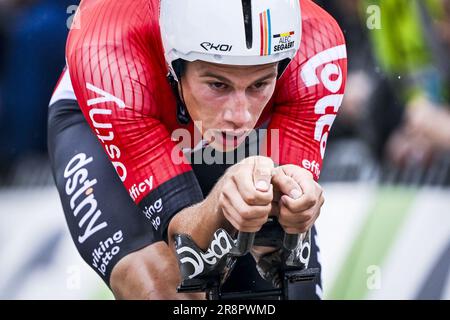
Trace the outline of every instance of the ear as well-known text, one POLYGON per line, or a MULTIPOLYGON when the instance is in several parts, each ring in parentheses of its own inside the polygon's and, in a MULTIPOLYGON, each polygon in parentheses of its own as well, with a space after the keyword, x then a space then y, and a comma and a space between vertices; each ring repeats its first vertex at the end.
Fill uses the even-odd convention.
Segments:
POLYGON ((181 77, 177 83, 177 87, 179 96, 179 98, 180 96, 183 101, 183 96, 182 83, 181 83, 184 79, 184 77, 182 77, 182 79, 181 77))
POLYGON ((178 96, 180 100, 183 104, 185 104, 184 99, 183 84, 185 84, 185 77, 183 76, 184 77, 180 77, 178 82, 177 83, 178 96))

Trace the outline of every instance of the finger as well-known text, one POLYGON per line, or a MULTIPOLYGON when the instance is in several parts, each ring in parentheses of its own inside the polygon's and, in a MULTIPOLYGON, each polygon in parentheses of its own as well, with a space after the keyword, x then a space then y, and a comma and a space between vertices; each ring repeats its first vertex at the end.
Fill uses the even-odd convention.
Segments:
POLYGON ((299 212, 307 210, 319 204, 319 201, 323 195, 323 190, 320 185, 313 180, 311 176, 307 178, 305 178, 299 182, 300 186, 303 191, 301 198, 295 200, 285 196, 282 196, 281 200, 282 204, 288 208, 293 212, 299 212))
POLYGON ((236 230, 243 232, 256 232, 260 230, 262 226, 262 225, 268 220, 264 218, 249 220, 243 220, 241 216, 231 207, 226 207, 228 208, 223 208, 223 212, 225 217, 232 225, 236 230))
POLYGON ((313 214, 311 209, 303 212, 298 213, 294 213, 285 207, 282 206, 280 209, 280 213, 278 219, 281 225, 293 225, 298 224, 305 223, 311 219, 313 214))
POLYGON ((309 210, 303 214, 299 215, 300 214, 293 214, 286 211, 285 207, 284 210, 282 208, 280 213, 279 222, 285 231, 289 233, 294 230, 298 232, 304 232, 308 230, 316 221, 320 214, 320 209, 313 209, 309 210))
POLYGON ((245 202, 247 204, 251 206, 268 205, 273 199, 273 188, 271 184, 269 185, 269 189, 264 192, 256 189, 253 183, 250 170, 245 173, 240 171, 233 176, 233 180, 240 196, 245 202))
POLYGON ((291 177, 299 183, 300 183, 301 180, 308 179, 313 179, 313 174, 309 171, 303 168, 296 165, 284 165, 280 167, 279 167, 286 175, 291 177))
POLYGON ((294 179, 298 184, 303 193, 299 199, 293 199, 293 197, 282 197, 282 203, 292 211, 297 212, 306 210, 316 205, 318 200, 322 193, 322 188, 314 180, 311 172, 294 165, 286 165, 279 168, 287 175, 294 179), (289 201, 292 199, 293 201, 289 201))
MULTIPOLYGON (((314 207, 317 203, 317 199, 315 195, 310 194, 306 194, 304 193, 300 198, 295 200, 285 195, 282 196, 281 199, 282 206, 286 207, 290 212, 295 213, 300 213, 314 207)), ((319 194, 318 198, 320 198, 319 194)))
POLYGON ((241 163, 233 176, 233 180, 241 196, 248 205, 267 205, 273 200, 273 189, 270 183, 271 175, 271 169, 273 166, 272 160, 267 158, 269 162, 266 159, 262 160, 257 160, 265 157, 253 157, 244 159, 241 163), (259 190, 254 182, 254 178, 255 166, 259 166, 259 162, 264 164, 261 168, 256 170, 261 173, 260 175, 259 188, 259 190), (265 184, 267 180, 268 188, 265 184))
POLYGON ((291 177, 285 174, 283 170, 279 169, 279 170, 275 169, 273 173, 272 179, 271 181, 275 188, 281 192, 281 194, 287 195, 293 199, 298 199, 302 195, 302 191, 298 183, 291 177))
POLYGON ((261 156, 252 157, 254 162, 253 175, 253 182, 257 190, 264 192, 268 191, 270 187, 270 184, 272 176, 272 171, 274 168, 274 164, 271 158, 261 156))
POLYGON ((288 176, 292 177, 299 185, 304 194, 313 193, 317 184, 315 181, 311 172, 295 165, 286 165, 281 167, 281 170, 288 176))
POLYGON ((289 217, 284 216, 283 218, 279 217, 279 222, 282 227, 286 233, 291 234, 296 234, 306 232, 309 228, 314 222, 316 220, 308 218, 304 218, 301 220, 295 220, 289 219, 289 217))
POLYGON ((258 205, 252 206, 248 205, 239 195, 235 196, 231 196, 227 193, 224 193, 225 200, 225 204, 232 207, 237 212, 239 216, 241 216, 243 220, 250 220, 263 218, 267 218, 271 211, 272 207, 271 201, 268 205, 260 206, 256 206, 258 205))

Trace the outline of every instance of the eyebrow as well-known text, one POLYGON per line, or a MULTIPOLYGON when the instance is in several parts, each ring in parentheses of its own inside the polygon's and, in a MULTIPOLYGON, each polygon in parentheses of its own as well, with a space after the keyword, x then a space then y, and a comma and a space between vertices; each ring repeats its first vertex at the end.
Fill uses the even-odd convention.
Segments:
MULTIPOLYGON (((219 75, 209 71, 205 71, 207 72, 201 74, 200 77, 210 77, 215 78, 225 83, 231 83, 231 81, 227 78, 223 76, 219 75)), ((268 79, 273 78, 277 76, 277 73, 275 72, 271 72, 271 73, 264 76, 260 78, 253 82, 254 83, 256 83, 264 81, 268 79)))

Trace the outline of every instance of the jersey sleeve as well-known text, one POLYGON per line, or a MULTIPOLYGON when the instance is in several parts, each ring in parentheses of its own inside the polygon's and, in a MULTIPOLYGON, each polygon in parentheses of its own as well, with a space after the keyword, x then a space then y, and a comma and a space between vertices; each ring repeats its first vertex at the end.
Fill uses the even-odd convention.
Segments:
POLYGON ((319 178, 329 133, 342 101, 345 87, 347 67, 346 50, 344 37, 336 21, 327 13, 309 0, 302 1, 303 27, 302 43, 299 51, 279 81, 274 99, 273 113, 269 126, 269 142, 271 155, 275 162, 281 165, 288 164, 294 164, 312 172, 315 180, 319 178), (277 144, 274 148, 274 140, 277 144))
POLYGON ((162 111, 175 101, 165 77, 167 73, 159 33, 158 19, 159 1, 124 0, 120 1, 94 1, 86 0, 81 3, 77 16, 79 20, 76 28, 71 30, 66 48, 66 56, 68 68, 76 97, 83 113, 91 128, 106 152, 126 190, 158 234, 163 237, 171 217, 182 209, 202 200, 201 190, 190 165, 184 161, 173 161, 173 154, 181 154, 163 121, 162 111))

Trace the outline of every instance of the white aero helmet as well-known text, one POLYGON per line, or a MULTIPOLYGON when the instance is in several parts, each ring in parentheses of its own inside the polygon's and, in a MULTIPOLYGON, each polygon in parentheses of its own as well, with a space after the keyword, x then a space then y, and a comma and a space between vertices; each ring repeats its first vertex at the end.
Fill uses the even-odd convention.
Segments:
POLYGON ((299 0, 161 0, 160 15, 160 26, 166 61, 173 77, 177 80, 178 71, 176 62, 181 60, 190 61, 200 60, 215 63, 231 65, 257 65, 280 62, 279 71, 280 76, 300 47, 302 29, 301 24, 301 13, 299 0))

